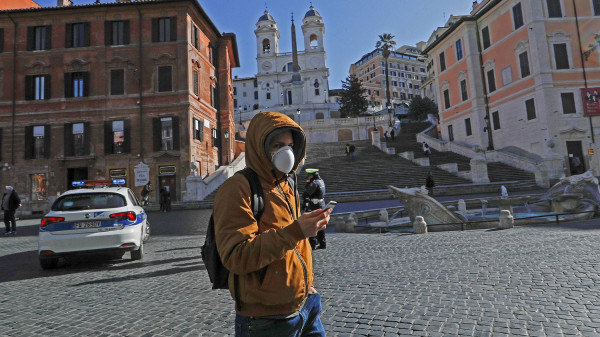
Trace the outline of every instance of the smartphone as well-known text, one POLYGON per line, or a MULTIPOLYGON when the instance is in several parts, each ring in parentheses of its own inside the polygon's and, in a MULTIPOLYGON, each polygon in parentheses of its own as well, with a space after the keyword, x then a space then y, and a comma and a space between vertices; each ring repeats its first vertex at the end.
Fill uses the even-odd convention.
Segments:
POLYGON ((324 210, 331 209, 333 209, 337 204, 337 202, 335 201, 331 201, 325 206, 324 210))

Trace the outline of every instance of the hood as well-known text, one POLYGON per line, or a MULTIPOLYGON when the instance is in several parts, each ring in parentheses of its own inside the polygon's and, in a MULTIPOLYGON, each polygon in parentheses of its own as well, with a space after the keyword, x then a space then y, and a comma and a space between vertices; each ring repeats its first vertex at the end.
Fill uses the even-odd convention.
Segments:
MULTIPOLYGON (((261 112, 254 116, 249 125, 246 136, 246 155, 245 157, 246 165, 256 172, 260 176, 269 181, 275 181, 274 171, 280 174, 273 165, 270 158, 265 149, 267 145, 266 142, 273 135, 283 130, 291 130, 294 141, 293 149, 295 160, 293 171, 297 170, 300 163, 305 155, 305 135, 303 129, 289 117, 281 113, 275 112, 261 112)), ((281 179, 281 176, 276 177, 281 179)))

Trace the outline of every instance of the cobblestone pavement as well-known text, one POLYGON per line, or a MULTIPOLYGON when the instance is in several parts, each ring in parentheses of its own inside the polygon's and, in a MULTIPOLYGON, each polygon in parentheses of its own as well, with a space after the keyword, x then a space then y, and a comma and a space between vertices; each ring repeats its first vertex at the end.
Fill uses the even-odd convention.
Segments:
MULTIPOLYGON (((525 226, 507 230, 483 230, 423 234, 328 234, 328 249, 314 252, 316 286, 323 298, 322 320, 330 336, 600 336, 600 301, 598 245, 600 238, 600 223, 595 220, 554 226, 525 226)), ((151 214, 153 236, 146 246, 146 255, 142 261, 94 259, 63 264, 56 270, 41 271, 36 256, 36 225, 19 222, 18 237, 0 237, 0 336, 228 336, 233 334, 233 303, 227 292, 210 290, 209 281, 199 256, 209 210, 151 214)))

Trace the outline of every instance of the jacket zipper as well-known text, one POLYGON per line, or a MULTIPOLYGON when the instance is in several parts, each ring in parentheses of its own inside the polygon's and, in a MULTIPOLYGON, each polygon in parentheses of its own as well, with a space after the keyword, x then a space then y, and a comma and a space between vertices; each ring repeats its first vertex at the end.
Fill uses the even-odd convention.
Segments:
POLYGON ((309 292, 308 279, 308 275, 307 268, 303 259, 301 255, 297 250, 298 249, 294 248, 294 251, 300 260, 303 268, 305 285, 305 298, 307 297, 309 292))

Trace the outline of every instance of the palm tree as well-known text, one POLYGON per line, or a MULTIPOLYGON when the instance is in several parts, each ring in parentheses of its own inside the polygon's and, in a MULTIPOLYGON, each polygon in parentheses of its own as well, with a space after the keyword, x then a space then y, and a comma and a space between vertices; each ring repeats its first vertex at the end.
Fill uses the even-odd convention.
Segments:
POLYGON ((390 97, 389 68, 388 59, 390 54, 390 50, 397 44, 394 40, 394 36, 385 32, 384 34, 378 36, 379 40, 376 44, 376 48, 381 49, 383 53, 383 57, 385 61, 386 95, 387 100, 386 107, 388 108, 388 112, 390 119, 390 126, 392 126, 391 115, 391 111, 389 110, 391 106, 390 97))

